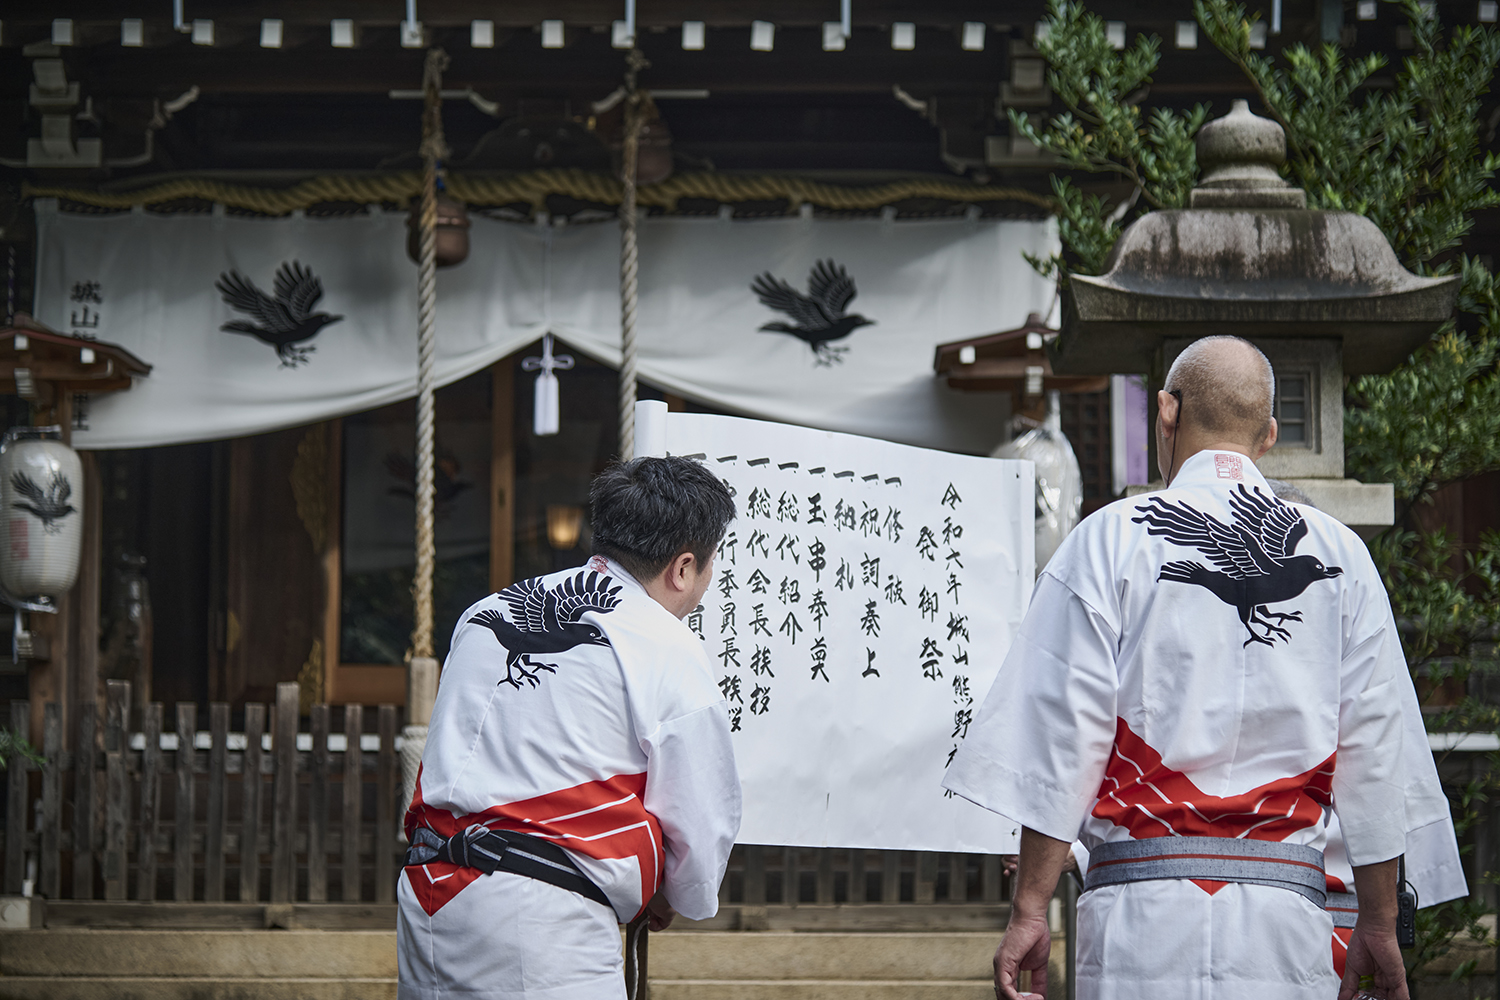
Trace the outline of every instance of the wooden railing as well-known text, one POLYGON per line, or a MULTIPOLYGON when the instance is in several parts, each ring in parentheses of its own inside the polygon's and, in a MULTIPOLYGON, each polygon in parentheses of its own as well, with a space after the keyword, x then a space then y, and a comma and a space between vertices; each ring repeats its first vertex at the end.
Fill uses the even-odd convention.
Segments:
MULTIPOLYGON (((330 733, 331 706, 312 705, 307 733, 299 733, 298 686, 281 684, 268 723, 267 705, 247 704, 241 732, 230 733, 230 705, 210 704, 207 732, 198 730, 198 705, 178 703, 172 730, 165 730, 161 703, 142 706, 139 732, 130 731, 130 685, 109 681, 101 741, 95 704, 81 705, 72 748, 64 748, 58 705, 45 705, 41 767, 17 757, 9 762, 4 857, 4 892, 17 893, 34 872, 36 892, 50 899, 217 901, 393 901, 398 858, 398 773, 396 708, 388 705, 377 708, 375 734, 365 733, 365 712, 358 704, 342 707, 343 733, 330 733)), ((11 728, 28 738, 29 705, 12 701, 11 728)))
MULTIPOLYGON (((2 892, 16 895, 34 878, 33 891, 49 899, 267 903, 392 902, 401 854, 397 714, 395 707, 313 705, 305 719, 299 717, 297 685, 279 684, 275 705, 247 704, 239 731, 231 732, 231 708, 222 702, 208 705, 206 730, 201 730, 199 706, 179 702, 168 729, 161 703, 143 706, 133 729, 129 684, 110 681, 101 729, 95 704, 81 706, 71 747, 64 747, 60 708, 48 703, 40 742, 30 737, 28 703, 11 702, 11 727, 40 748, 46 761, 39 766, 17 756, 8 763, 2 892)), ((798 848, 736 845, 719 898, 732 905, 999 903, 1007 896, 998 855, 798 848)))

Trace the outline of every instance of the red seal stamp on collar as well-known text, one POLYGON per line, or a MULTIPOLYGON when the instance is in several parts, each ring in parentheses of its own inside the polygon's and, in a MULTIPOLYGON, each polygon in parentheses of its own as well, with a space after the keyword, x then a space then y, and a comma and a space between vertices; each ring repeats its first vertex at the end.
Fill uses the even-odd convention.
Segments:
POLYGON ((1216 474, 1219 479, 1243 480, 1243 460, 1241 456, 1232 454, 1216 454, 1214 457, 1216 474))
POLYGON ((588 563, 588 568, 593 571, 602 574, 608 574, 608 567, 607 563, 603 557, 596 554, 591 557, 588 563))

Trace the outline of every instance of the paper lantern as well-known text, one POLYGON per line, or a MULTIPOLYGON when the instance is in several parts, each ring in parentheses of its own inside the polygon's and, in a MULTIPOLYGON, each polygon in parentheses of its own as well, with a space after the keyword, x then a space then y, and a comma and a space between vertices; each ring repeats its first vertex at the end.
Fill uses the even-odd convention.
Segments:
POLYGON ((83 471, 78 454, 62 441, 59 427, 11 429, 0 448, 0 507, 5 522, 4 537, 0 539, 0 584, 10 596, 25 598, 40 595, 59 597, 72 587, 78 575, 83 527, 83 471))

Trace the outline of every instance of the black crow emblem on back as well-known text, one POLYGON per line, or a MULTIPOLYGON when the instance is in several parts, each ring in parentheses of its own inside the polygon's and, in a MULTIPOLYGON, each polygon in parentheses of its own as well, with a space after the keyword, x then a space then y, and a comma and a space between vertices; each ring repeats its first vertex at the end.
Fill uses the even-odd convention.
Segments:
POLYGON ((845 314, 857 292, 855 284, 844 267, 829 259, 817 262, 809 274, 809 293, 804 295, 768 272, 757 277, 750 287, 764 306, 791 316, 793 324, 777 321, 761 325, 759 331, 785 333, 804 341, 811 346, 818 366, 829 366, 841 360, 848 346, 830 346, 831 342, 843 339, 857 328, 876 322, 858 314, 845 314))
POLYGON ((1272 646, 1291 637, 1284 623, 1302 620, 1300 612, 1269 612, 1267 605, 1288 601, 1302 594, 1311 583, 1340 576, 1342 568, 1325 565, 1313 555, 1294 555, 1297 544, 1309 532, 1306 522, 1293 506, 1241 485, 1229 496, 1234 522, 1228 525, 1183 503, 1173 503, 1154 496, 1136 510, 1142 514, 1132 522, 1147 524, 1148 533, 1181 545, 1196 548, 1218 568, 1214 571, 1195 561, 1170 561, 1162 567, 1157 581, 1180 582, 1204 587, 1226 604, 1235 607, 1250 636, 1242 646, 1255 642, 1272 646))
POLYGON ((23 472, 18 471, 12 474, 11 485, 28 502, 14 502, 12 507, 32 514, 40 520, 45 531, 49 534, 59 534, 62 529, 61 520, 76 512, 76 508, 68 502, 71 496, 72 489, 68 478, 61 472, 54 472, 46 490, 23 472))
POLYGON ((263 292, 247 278, 232 270, 221 275, 214 285, 226 303, 257 321, 234 320, 221 325, 220 331, 250 335, 274 348, 284 367, 295 367, 307 361, 314 346, 297 346, 316 336, 325 326, 343 320, 342 316, 312 311, 323 295, 321 280, 297 261, 281 264, 274 279, 274 297, 263 292))
POLYGON ((580 645, 611 645, 600 627, 580 620, 586 612, 608 613, 620 603, 619 593, 622 588, 609 577, 593 572, 582 571, 549 589, 537 577, 503 589, 498 596, 508 605, 510 620, 494 609, 483 609, 468 621, 491 630, 502 647, 507 650, 506 675, 498 683, 520 688, 523 680, 534 688, 540 682, 539 671, 556 672, 557 663, 542 662, 532 657, 543 654, 564 652, 580 645))

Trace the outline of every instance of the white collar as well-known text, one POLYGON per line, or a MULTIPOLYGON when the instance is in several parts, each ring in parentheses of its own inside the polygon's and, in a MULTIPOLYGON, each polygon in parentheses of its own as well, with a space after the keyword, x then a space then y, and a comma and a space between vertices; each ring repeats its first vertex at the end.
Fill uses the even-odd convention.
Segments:
POLYGON ((1217 450, 1202 450, 1191 455, 1184 461, 1170 484, 1170 488, 1217 483, 1233 484, 1240 483, 1262 487, 1269 491, 1269 484, 1251 459, 1247 456, 1237 452, 1217 450))

